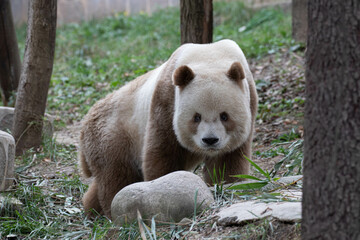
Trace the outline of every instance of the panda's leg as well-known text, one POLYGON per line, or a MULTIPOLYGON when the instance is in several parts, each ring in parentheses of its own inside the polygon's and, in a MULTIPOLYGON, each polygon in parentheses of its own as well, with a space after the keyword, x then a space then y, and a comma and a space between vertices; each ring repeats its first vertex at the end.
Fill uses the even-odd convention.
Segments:
POLYGON ((155 131, 154 128, 149 132, 152 132, 146 140, 144 152, 143 156, 142 169, 145 181, 150 181, 165 175, 172 172, 180 170, 184 170, 186 161, 189 157, 188 151, 182 148, 177 141, 175 136, 171 136, 172 132, 171 131, 160 136, 157 135, 159 131, 155 131))
POLYGON ((102 208, 100 205, 98 198, 98 186, 95 178, 91 184, 90 184, 89 188, 85 194, 84 195, 82 201, 84 206, 85 214, 90 217, 93 216, 93 211, 95 211, 100 214, 102 214, 102 208))
POLYGON ((104 215, 111 219, 111 205, 112 201, 115 196, 121 189, 130 184, 137 182, 144 181, 140 170, 136 168, 133 164, 126 162, 117 162, 119 163, 110 164, 104 168, 105 174, 96 177, 98 180, 98 195, 99 203, 103 211, 104 215))
POLYGON ((170 150, 152 148, 147 150, 144 157, 142 168, 144 176, 145 181, 153 180, 172 172, 180 170, 184 170, 184 162, 181 158, 184 154, 178 153, 182 151, 175 147, 170 150))
POLYGON ((93 166, 93 174, 97 183, 97 197, 104 215, 111 218, 111 204, 114 197, 121 189, 130 184, 137 182, 143 181, 140 162, 140 155, 135 150, 133 143, 132 135, 127 132, 122 130, 122 128, 118 128, 117 131, 114 131, 101 141, 99 148, 101 150, 93 160, 92 164, 93 166))

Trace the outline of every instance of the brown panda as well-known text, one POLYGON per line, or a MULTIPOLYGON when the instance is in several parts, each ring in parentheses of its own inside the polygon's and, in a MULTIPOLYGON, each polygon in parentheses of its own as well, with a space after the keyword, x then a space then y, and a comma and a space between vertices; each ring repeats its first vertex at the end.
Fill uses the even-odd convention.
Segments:
POLYGON ((237 180, 230 175, 249 173, 249 165, 244 156, 251 157, 252 136, 257 107, 257 95, 254 81, 243 52, 236 43, 230 40, 224 40, 211 44, 186 44, 179 47, 164 64, 120 88, 95 104, 84 118, 80 139, 80 164, 85 177, 95 177, 83 199, 84 206, 87 213, 92 209, 111 218, 111 203, 116 193, 125 186, 135 182, 152 180, 176 170, 189 170, 201 162, 205 162, 204 173, 205 181, 211 184, 213 169, 220 173, 225 166, 225 181, 230 182, 237 180))

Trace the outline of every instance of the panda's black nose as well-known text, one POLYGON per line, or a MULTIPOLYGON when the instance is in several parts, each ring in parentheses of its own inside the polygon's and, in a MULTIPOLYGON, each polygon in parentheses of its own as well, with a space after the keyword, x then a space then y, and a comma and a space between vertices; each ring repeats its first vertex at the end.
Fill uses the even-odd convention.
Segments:
POLYGON ((202 141, 205 143, 210 146, 213 145, 219 141, 219 138, 216 138, 212 137, 210 138, 202 138, 202 141))

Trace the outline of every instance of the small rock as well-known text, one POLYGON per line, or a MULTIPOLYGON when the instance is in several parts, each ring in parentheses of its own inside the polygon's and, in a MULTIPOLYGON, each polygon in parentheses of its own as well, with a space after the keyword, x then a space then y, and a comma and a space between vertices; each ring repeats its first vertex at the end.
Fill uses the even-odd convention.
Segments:
MULTIPOLYGON (((4 131, 11 132, 13 124, 14 114, 15 109, 11 107, 0 107, 0 130, 4 131)), ((43 135, 48 136, 52 138, 54 132, 54 128, 53 124, 54 120, 54 117, 48 114, 45 114, 45 117, 43 125, 43 135)))
POLYGON ((288 187, 297 188, 301 188, 303 176, 301 175, 297 175, 293 176, 290 176, 282 177, 275 182, 271 183, 270 183, 262 188, 262 191, 268 191, 279 187, 279 185, 283 185, 283 186, 287 185, 291 185, 291 186, 288 187), (295 184, 293 185, 290 184, 295 184))
POLYGON ((14 108, 8 107, 0 107, 0 130, 3 131, 11 131, 13 123, 14 112, 14 108))
POLYGON ((178 223, 181 227, 181 225, 188 225, 192 223, 194 221, 188 218, 184 218, 178 223))
POLYGON ((152 181, 135 183, 127 186, 118 192, 112 202, 111 208, 112 218, 116 224, 121 225, 125 223, 129 223, 137 219, 137 210, 139 210, 144 219, 151 219, 154 215, 156 220, 170 222, 174 221, 178 222, 187 217, 191 217, 194 213, 195 201, 195 196, 197 191, 196 210, 201 211, 207 208, 214 200, 211 192, 200 177, 192 173, 184 171, 177 171, 164 176, 152 181))
POLYGON ((22 202, 17 199, 12 197, 8 197, 0 196, 0 216, 9 216, 9 214, 14 213, 16 209, 16 211, 21 212, 21 211, 23 204, 22 202))
POLYGON ((9 134, 3 131, 0 131, 0 191, 3 191, 10 187, 13 183, 14 177, 14 169, 15 149, 15 141, 12 135, 9 134))
POLYGON ((245 222, 257 220, 264 218, 274 218, 286 222, 297 222, 301 221, 301 202, 272 202, 268 203, 253 201, 248 201, 246 202, 238 203, 230 206, 230 207, 220 210, 217 216, 219 217, 218 222, 221 225, 228 225, 241 224, 245 222))
POLYGON ((281 177, 277 182, 277 183, 288 184, 294 183, 299 184, 301 185, 302 183, 303 175, 293 175, 295 176, 291 176, 281 177))
POLYGON ((15 234, 10 234, 6 236, 6 240, 17 240, 18 238, 19 237, 15 234))
POLYGON ((18 238, 19 237, 15 234, 10 234, 6 236, 6 240, 17 240, 18 238))

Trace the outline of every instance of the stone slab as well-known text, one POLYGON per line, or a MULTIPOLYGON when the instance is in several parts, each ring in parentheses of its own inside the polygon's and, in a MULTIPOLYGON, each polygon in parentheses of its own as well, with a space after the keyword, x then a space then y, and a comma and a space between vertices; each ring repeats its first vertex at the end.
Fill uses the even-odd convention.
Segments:
POLYGON ((218 224, 223 225, 228 225, 241 224, 254 221, 261 219, 268 218, 274 218, 281 221, 288 222, 297 222, 301 221, 301 202, 272 202, 268 203, 256 201, 246 201, 248 202, 243 202, 232 205, 231 206, 220 210, 217 214, 218 220, 218 224))

